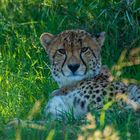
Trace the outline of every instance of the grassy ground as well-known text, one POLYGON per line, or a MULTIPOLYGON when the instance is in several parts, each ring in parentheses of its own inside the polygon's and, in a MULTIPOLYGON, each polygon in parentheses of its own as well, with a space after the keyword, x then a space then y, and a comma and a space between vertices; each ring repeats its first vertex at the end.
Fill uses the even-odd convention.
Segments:
POLYGON ((76 29, 78 28, 83 29, 93 34, 103 31, 107 33, 105 44, 102 51, 103 64, 108 65, 111 70, 115 78, 122 80, 125 82, 140 82, 140 65, 132 65, 140 63, 140 50, 134 48, 140 48, 140 5, 139 0, 125 0, 120 2, 119 0, 95 0, 97 1, 89 0, 73 0, 69 1, 65 0, 43 0, 45 1, 39 0, 1 0, 0 3, 0 139, 17 140, 23 139, 28 140, 36 140, 40 139, 44 140, 59 139, 75 139, 91 135, 96 139, 103 136, 107 133, 111 139, 129 139, 136 140, 140 139, 140 115, 136 113, 124 111, 121 112, 118 110, 111 114, 107 112, 105 114, 106 117, 99 117, 98 113, 93 112, 93 116, 96 116, 96 123, 93 124, 94 119, 89 119, 91 124, 96 127, 89 131, 86 129, 81 129, 87 127, 89 123, 84 123, 79 120, 78 122, 70 119, 67 123, 61 122, 47 122, 45 130, 32 129, 27 127, 25 128, 16 128, 6 131, 4 128, 5 124, 10 120, 14 118, 19 118, 23 120, 40 120, 43 116, 43 109, 50 93, 58 87, 50 75, 48 58, 39 41, 40 33, 47 32, 56 34, 66 29, 76 29), (31 111, 33 107, 36 108, 36 112, 31 111))

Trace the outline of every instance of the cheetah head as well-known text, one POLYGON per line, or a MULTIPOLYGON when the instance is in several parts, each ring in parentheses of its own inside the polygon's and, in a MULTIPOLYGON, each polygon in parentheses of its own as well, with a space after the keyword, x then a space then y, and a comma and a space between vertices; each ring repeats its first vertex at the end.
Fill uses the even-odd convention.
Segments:
POLYGON ((101 58, 100 54, 101 46, 103 45, 105 37, 105 33, 104 32, 100 33, 98 37, 92 37, 90 34, 83 30, 67 30, 57 35, 53 35, 49 33, 43 33, 40 38, 41 43, 42 45, 45 49, 49 56, 51 62, 51 66, 52 74, 57 83, 58 83, 60 87, 65 86, 67 86, 75 83, 86 78, 92 78, 99 74, 100 69, 101 65, 101 58))

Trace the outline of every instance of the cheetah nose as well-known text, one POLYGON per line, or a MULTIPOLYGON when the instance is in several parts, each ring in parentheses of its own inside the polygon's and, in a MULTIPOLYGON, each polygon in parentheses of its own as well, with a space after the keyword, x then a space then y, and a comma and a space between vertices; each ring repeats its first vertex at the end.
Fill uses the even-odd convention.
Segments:
POLYGON ((74 74, 80 66, 79 64, 69 64, 68 67, 72 72, 74 74))

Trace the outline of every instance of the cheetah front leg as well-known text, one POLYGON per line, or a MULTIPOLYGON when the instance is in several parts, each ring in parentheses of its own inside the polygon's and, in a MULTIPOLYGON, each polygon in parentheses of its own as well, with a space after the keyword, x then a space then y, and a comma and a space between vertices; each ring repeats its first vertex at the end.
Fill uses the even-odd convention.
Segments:
MULTIPOLYGON (((64 95, 57 95, 52 97, 48 102, 45 108, 44 113, 45 111, 45 116, 48 117, 49 117, 54 120, 61 119, 67 119, 67 116, 69 119, 69 117, 77 119, 78 118, 81 116, 82 116, 87 113, 88 109, 87 105, 83 103, 82 106, 84 107, 81 107, 81 104, 77 103, 76 99, 77 97, 79 98, 81 91, 78 89, 74 89, 76 90, 68 91, 68 93, 64 95)), ((55 92, 62 92, 58 90, 58 91, 55 92)))
MULTIPOLYGON (((59 119, 60 115, 61 117, 61 112, 63 112, 67 110, 66 106, 65 105, 63 97, 64 98, 63 96, 55 96, 53 97, 51 98, 53 99, 50 99, 45 107, 44 112, 46 117, 50 117, 55 120, 58 119, 59 119)), ((59 91, 55 92, 58 93, 58 92, 59 91)))
POLYGON ((68 114, 72 114, 72 110, 73 106, 72 106, 73 104, 72 103, 73 99, 71 98, 66 97, 68 96, 61 95, 57 95, 59 96, 55 96, 50 99, 47 104, 44 110, 45 116, 45 117, 49 117, 54 120, 65 118, 68 114))

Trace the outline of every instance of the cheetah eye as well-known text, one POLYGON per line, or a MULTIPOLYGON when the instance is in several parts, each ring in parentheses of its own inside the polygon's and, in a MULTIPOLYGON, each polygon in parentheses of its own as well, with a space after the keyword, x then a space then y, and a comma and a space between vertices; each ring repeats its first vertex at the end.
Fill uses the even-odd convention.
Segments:
POLYGON ((83 47, 81 50, 81 52, 85 52, 90 48, 86 47, 83 47))
POLYGON ((62 54, 66 54, 65 49, 58 49, 57 51, 62 54))

